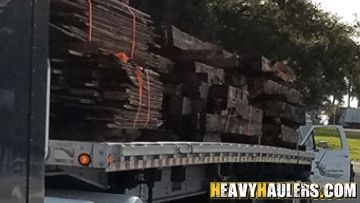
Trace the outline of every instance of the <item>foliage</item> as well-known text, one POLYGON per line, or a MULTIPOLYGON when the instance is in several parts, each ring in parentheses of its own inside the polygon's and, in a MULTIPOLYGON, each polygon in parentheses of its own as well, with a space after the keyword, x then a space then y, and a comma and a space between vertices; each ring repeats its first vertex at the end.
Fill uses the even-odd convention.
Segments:
POLYGON ((359 70, 357 57, 358 47, 351 38, 354 31, 351 27, 340 23, 336 16, 331 15, 319 9, 318 7, 307 1, 265 0, 261 1, 253 0, 231 0, 227 1, 217 0, 213 0, 210 7, 217 17, 218 23, 222 25, 222 29, 219 36, 222 40, 222 44, 226 47, 241 54, 256 54, 288 61, 289 65, 294 68, 298 76, 298 87, 301 89, 304 96, 304 103, 311 107, 320 105, 330 96, 334 96, 336 100, 341 101, 343 96, 347 91, 346 78, 354 81, 352 72, 359 70))
POLYGON ((151 14, 157 23, 157 24, 168 25, 166 24, 175 25, 182 30, 183 30, 204 40, 215 41, 217 32, 215 18, 212 13, 208 6, 209 0, 177 0, 173 1, 165 0, 134 0, 133 4, 151 14))

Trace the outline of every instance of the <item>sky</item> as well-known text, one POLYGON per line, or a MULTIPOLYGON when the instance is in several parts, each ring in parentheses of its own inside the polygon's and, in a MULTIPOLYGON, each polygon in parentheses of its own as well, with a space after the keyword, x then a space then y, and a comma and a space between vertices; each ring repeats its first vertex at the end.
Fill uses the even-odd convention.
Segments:
POLYGON ((324 10, 335 14, 341 18, 343 22, 352 23, 355 18, 354 16, 355 12, 360 18, 360 1, 358 0, 313 0, 314 3, 319 3, 324 10))
MULTIPOLYGON (((322 9, 337 15, 345 23, 351 24, 355 19, 354 13, 355 15, 356 13, 359 19, 360 17, 360 0, 312 0, 314 3, 319 4, 322 9)), ((356 108, 358 102, 355 98, 351 103, 350 101, 350 106, 356 108)), ((346 96, 348 95, 344 96, 345 106, 347 106, 348 96, 346 96)))

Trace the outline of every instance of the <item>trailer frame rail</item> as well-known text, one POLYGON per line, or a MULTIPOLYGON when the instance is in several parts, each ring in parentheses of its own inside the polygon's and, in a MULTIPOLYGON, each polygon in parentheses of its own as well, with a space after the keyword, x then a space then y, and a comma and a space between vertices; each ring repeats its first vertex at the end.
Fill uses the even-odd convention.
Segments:
POLYGON ((47 166, 61 166, 84 167, 100 169, 106 172, 112 172, 134 170, 140 170, 154 168, 208 164, 233 163, 275 163, 290 164, 311 165, 314 155, 314 153, 297 150, 269 146, 229 143, 207 142, 131 142, 127 143, 103 142, 89 142, 69 141, 49 140, 49 153, 46 160, 47 166), (87 166, 83 166, 78 162, 79 155, 87 154, 91 159, 91 163, 87 166))

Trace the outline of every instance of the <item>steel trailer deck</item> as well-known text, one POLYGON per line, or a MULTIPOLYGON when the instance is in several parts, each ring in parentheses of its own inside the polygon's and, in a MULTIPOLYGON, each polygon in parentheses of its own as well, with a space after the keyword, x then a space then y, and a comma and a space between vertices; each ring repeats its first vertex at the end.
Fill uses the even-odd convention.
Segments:
POLYGON ((49 140, 49 153, 45 163, 49 166, 59 166, 84 167, 78 162, 78 157, 83 154, 88 154, 91 158, 91 163, 86 167, 99 169, 110 172, 133 170, 139 170, 153 168, 207 164, 230 163, 274 163, 293 164, 310 165, 314 157, 314 153, 277 147, 231 143, 205 142, 132 142, 126 143, 104 142, 86 142, 49 140))

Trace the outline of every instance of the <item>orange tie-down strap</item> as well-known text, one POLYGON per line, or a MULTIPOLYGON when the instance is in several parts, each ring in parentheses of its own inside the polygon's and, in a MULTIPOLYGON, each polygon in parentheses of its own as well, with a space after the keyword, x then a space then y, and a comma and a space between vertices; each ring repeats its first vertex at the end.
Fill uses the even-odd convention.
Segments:
MULTIPOLYGON (((136 16, 131 7, 129 6, 128 5, 128 9, 130 13, 132 16, 132 38, 130 44, 130 58, 133 58, 135 53, 136 41, 136 16)), ((92 41, 93 29, 93 9, 92 0, 88 0, 89 20, 88 40, 90 42, 92 41)), ((126 63, 127 61, 129 59, 126 59, 126 63)))
MULTIPOLYGON (((138 120, 139 120, 139 116, 141 112, 143 101, 142 102, 143 94, 143 75, 142 68, 140 67, 136 67, 135 74, 136 72, 136 78, 139 87, 138 92, 139 101, 138 108, 134 121, 133 127, 136 128, 138 120)), ((151 110, 151 91, 149 77, 148 72, 149 71, 145 70, 147 81, 147 87, 148 93, 147 98, 148 96, 147 103, 147 115, 146 122, 144 126, 145 127, 147 127, 149 123, 151 110)))
POLYGON ((126 54, 125 52, 121 51, 115 54, 115 55, 121 62, 126 63, 128 62, 129 58, 126 54))
POLYGON ((134 56, 136 41, 136 16, 134 12, 133 11, 129 5, 128 8, 128 9, 130 13, 132 16, 132 39, 130 45, 131 45, 130 48, 131 52, 130 50, 130 58, 132 59, 134 56))
POLYGON ((149 123, 150 118, 151 106, 151 91, 150 87, 149 74, 147 70, 146 71, 147 82, 148 96, 148 102, 147 117, 145 127, 147 127, 149 123))
POLYGON ((131 7, 128 6, 128 9, 130 13, 132 16, 132 38, 130 42, 130 57, 123 51, 121 51, 117 53, 115 53, 115 56, 122 62, 127 63, 129 59, 133 59, 135 53, 136 43, 136 16, 132 10, 131 7))
POLYGON ((136 127, 142 107, 142 103, 143 87, 143 81, 141 67, 136 67, 135 71, 136 77, 136 79, 138 83, 138 96, 139 100, 138 109, 134 120, 133 127, 136 128, 136 127))
POLYGON ((88 0, 89 10, 89 24, 88 37, 88 41, 91 42, 92 40, 93 24, 93 11, 92 4, 92 0, 88 0))

